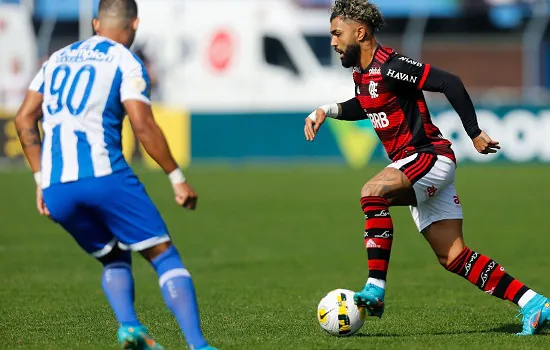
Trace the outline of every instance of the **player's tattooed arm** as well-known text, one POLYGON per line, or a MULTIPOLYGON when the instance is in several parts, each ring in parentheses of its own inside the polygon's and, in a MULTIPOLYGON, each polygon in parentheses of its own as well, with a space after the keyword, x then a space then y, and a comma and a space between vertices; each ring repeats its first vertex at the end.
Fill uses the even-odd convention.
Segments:
POLYGON ((20 142, 23 148, 31 147, 35 146, 39 146, 41 145, 41 141, 40 134, 38 127, 37 126, 33 128, 25 128, 17 129, 17 133, 20 140, 20 142))
POLYGON ((41 142, 38 126, 38 122, 42 117, 42 112, 41 108, 43 100, 43 96, 41 93, 34 91, 29 91, 26 96, 21 106, 15 119, 15 123, 18 135, 25 155, 34 173, 40 171, 40 164, 41 142))

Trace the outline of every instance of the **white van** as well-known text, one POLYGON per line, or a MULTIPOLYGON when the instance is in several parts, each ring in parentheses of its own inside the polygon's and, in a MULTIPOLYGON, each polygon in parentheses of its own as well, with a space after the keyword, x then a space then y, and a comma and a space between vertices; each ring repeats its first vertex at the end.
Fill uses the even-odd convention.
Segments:
POLYGON ((26 7, 14 4, 0 4, 0 105, 0 109, 6 110, 11 113, 17 109, 22 101, 31 80, 34 76, 39 68, 39 63, 37 57, 37 46, 32 24, 31 16, 26 7))
POLYGON ((354 93, 351 72, 341 68, 335 69, 321 64, 304 37, 304 27, 324 28, 329 46, 329 11, 304 12, 291 0, 138 0, 141 21, 136 40, 136 46, 143 46, 145 52, 157 67, 163 102, 173 106, 179 106, 195 111, 299 111, 310 110, 324 104, 351 98, 354 93))

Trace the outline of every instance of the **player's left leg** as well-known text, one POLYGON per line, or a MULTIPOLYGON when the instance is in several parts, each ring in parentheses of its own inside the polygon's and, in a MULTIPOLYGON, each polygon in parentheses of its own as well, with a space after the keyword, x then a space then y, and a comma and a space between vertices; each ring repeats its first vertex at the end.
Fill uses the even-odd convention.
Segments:
POLYGON ((442 265, 448 270, 466 279, 486 293, 505 300, 509 300, 520 307, 523 314, 523 331, 518 335, 530 335, 538 332, 550 318, 550 300, 530 289, 518 280, 508 274, 502 266, 487 256, 472 250, 465 245, 462 232, 462 219, 445 219, 445 216, 453 216, 451 207, 455 206, 454 201, 458 201, 454 186, 449 186, 446 190, 442 191, 428 207, 419 208, 423 218, 427 218, 429 212, 434 221, 421 230, 442 265))
POLYGON ((118 332, 118 340, 124 349, 149 350, 163 350, 162 346, 154 341, 149 334, 148 329, 139 322, 134 307, 135 294, 134 287, 134 282, 131 265, 131 253, 120 249, 118 245, 114 245, 111 251, 101 256, 95 256, 104 265, 102 280, 102 287, 120 325, 118 332))

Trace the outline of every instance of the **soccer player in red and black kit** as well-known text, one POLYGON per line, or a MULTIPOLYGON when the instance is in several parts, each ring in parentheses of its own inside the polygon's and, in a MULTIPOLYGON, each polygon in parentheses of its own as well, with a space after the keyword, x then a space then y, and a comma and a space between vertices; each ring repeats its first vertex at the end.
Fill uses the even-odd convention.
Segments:
POLYGON ((361 204, 366 220, 364 240, 368 256, 369 277, 363 290, 354 294, 355 304, 368 310, 369 315, 381 317, 384 310, 385 286, 394 230, 389 207, 408 205, 418 229, 425 237, 443 266, 449 271, 461 276, 488 294, 517 303, 523 314, 523 330, 519 335, 536 334, 550 318, 550 300, 529 288, 506 272, 503 267, 490 258, 467 247, 463 240, 462 225, 462 208, 454 186, 456 161, 451 145, 432 122, 422 90, 443 93, 461 118, 464 127, 478 153, 496 153, 500 145, 479 128, 473 104, 460 78, 448 72, 413 60, 379 44, 374 35, 384 23, 382 15, 375 5, 366 0, 336 0, 331 10, 331 44, 339 54, 344 67, 353 69, 356 97, 342 103, 322 106, 307 117, 304 131, 307 140, 313 141, 317 132, 327 117, 348 121, 355 121, 369 118, 392 162, 363 186, 361 193, 361 204))

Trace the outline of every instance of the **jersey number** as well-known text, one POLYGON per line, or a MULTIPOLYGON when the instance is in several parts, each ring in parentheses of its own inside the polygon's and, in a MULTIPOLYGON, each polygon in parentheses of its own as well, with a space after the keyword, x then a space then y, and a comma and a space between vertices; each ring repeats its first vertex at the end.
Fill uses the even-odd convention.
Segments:
POLYGON ((94 67, 90 65, 86 65, 80 68, 72 78, 71 73, 71 68, 67 65, 60 65, 53 71, 50 89, 50 94, 56 97, 57 101, 50 104, 47 108, 50 114, 56 114, 62 111, 65 106, 71 114, 75 116, 79 115, 84 109, 88 101, 95 78, 96 72, 94 67), (76 97, 75 95, 81 79, 86 79, 86 84, 83 91, 81 89, 76 97), (64 90, 71 79, 69 90, 67 94, 64 94, 64 90), (78 100, 81 101, 77 104, 78 100))

